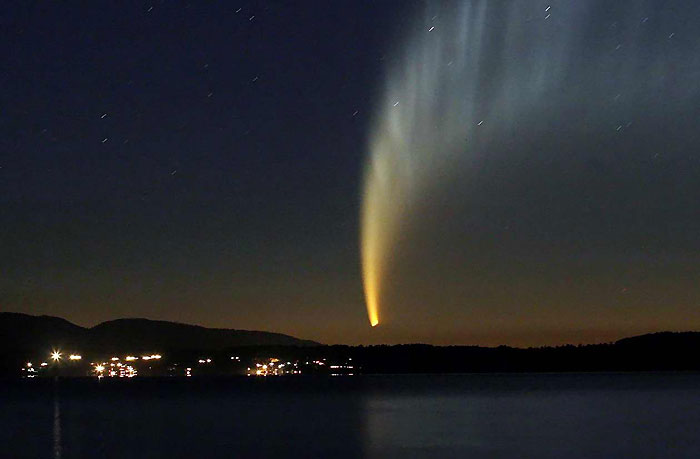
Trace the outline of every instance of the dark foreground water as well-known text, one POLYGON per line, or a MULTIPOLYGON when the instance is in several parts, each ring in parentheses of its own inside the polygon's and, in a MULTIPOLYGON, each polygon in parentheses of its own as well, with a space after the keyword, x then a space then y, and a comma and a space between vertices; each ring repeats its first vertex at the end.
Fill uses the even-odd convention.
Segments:
POLYGON ((700 374, 534 374, 530 375, 491 375, 365 376, 345 378, 310 378, 268 379, 100 381, 88 380, 25 380, 0 383, 0 457, 82 458, 237 457, 474 457, 700 457, 700 374))

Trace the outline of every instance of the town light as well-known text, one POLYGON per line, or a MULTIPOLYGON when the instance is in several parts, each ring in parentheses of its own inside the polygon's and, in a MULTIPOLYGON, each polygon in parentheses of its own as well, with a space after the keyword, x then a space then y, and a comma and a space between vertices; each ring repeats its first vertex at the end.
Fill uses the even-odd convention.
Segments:
POLYGON ((56 350, 54 350, 51 355, 51 358, 56 362, 60 360, 62 355, 60 351, 56 350))

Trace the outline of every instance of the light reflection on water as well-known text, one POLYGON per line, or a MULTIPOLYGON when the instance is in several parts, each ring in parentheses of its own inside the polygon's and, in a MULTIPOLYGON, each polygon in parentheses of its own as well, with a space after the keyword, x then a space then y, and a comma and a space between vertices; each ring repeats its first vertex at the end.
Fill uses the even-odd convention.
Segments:
POLYGON ((61 443, 61 428, 60 407, 58 391, 56 387, 54 388, 53 415, 53 453, 54 459, 60 459, 62 450, 61 443))
POLYGON ((479 401, 462 396, 420 395, 407 395, 399 396, 386 395, 372 397, 365 399, 366 435, 367 451, 369 455, 379 457, 395 452, 408 452, 412 451, 439 452, 477 449, 482 446, 473 425, 477 422, 474 404, 479 401))
POLYGON ((302 457, 646 457, 653 456, 700 457, 700 412, 696 408, 700 399, 700 375, 665 374, 661 375, 517 375, 401 376, 342 378, 300 378, 274 381, 228 380, 198 381, 134 381, 95 385, 90 381, 59 381, 56 390, 50 382, 2 382, 5 402, 0 413, 0 442, 16 457, 215 457, 265 457, 275 455, 302 457))

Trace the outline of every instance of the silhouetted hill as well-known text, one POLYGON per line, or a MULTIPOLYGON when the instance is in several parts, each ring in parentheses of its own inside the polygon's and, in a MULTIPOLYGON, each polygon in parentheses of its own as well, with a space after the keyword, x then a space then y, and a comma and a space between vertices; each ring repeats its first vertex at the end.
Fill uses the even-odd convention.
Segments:
POLYGON ((174 350, 191 349, 219 350, 227 348, 243 346, 313 346, 319 344, 312 341, 298 339, 287 335, 269 332, 225 329, 216 329, 179 323, 134 318, 132 319, 120 319, 101 323, 89 330, 91 346, 101 349, 117 351, 121 349, 153 350, 164 349, 174 350))
POLYGON ((626 338, 618 340, 615 344, 619 346, 655 349, 664 348, 669 348, 690 349, 700 350, 700 332, 659 332, 626 338))
MULTIPOLYGON (((218 365, 228 361, 232 351, 250 364, 253 358, 275 356, 284 360, 311 361, 324 358, 331 362, 353 362, 359 373, 448 373, 471 372, 560 372, 583 371, 700 371, 700 332, 663 332, 625 338, 613 343, 588 345, 529 348, 462 346, 435 346, 420 344, 357 346, 326 346, 281 334, 258 331, 215 329, 178 323, 140 319, 120 319, 103 323, 91 328, 83 328, 60 318, 11 313, 0 313, 0 375, 17 374, 30 358, 47 358, 53 347, 69 352, 81 352, 85 357, 163 352, 170 362, 196 362, 202 355, 211 356, 218 365)), ((212 363, 210 373, 231 371, 212 363)))
POLYGON ((0 316, 0 350, 31 351, 43 346, 49 350, 52 345, 58 348, 68 348, 81 345, 85 342, 88 330, 59 317, 45 316, 34 316, 20 313, 2 312, 0 316))
POLYGON ((163 350, 218 350, 232 347, 247 346, 313 346, 319 344, 312 341, 298 339, 287 335, 269 332, 226 329, 214 329, 178 323, 143 319, 122 319, 105 322, 91 328, 84 328, 58 317, 38 316, 17 313, 1 312, 0 317, 0 347, 6 354, 8 351, 20 353, 30 352, 37 353, 46 353, 53 348, 77 350, 133 352, 163 350))

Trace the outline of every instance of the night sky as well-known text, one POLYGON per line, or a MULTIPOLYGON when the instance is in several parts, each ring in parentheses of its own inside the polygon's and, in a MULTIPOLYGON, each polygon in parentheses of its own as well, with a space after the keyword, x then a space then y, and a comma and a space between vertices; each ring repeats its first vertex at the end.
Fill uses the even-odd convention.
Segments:
POLYGON ((56 315, 86 326, 121 317, 144 317, 220 327, 275 331, 328 343, 428 342, 437 344, 532 345, 607 341, 652 330, 700 330, 700 3, 684 1, 417 2, 345 1, 175 2, 11 2, 0 15, 0 310, 56 315), (400 209, 383 279, 381 326, 370 329, 365 308, 360 246, 363 176, 389 131, 390 173, 400 184, 383 196, 389 208, 400 209))

